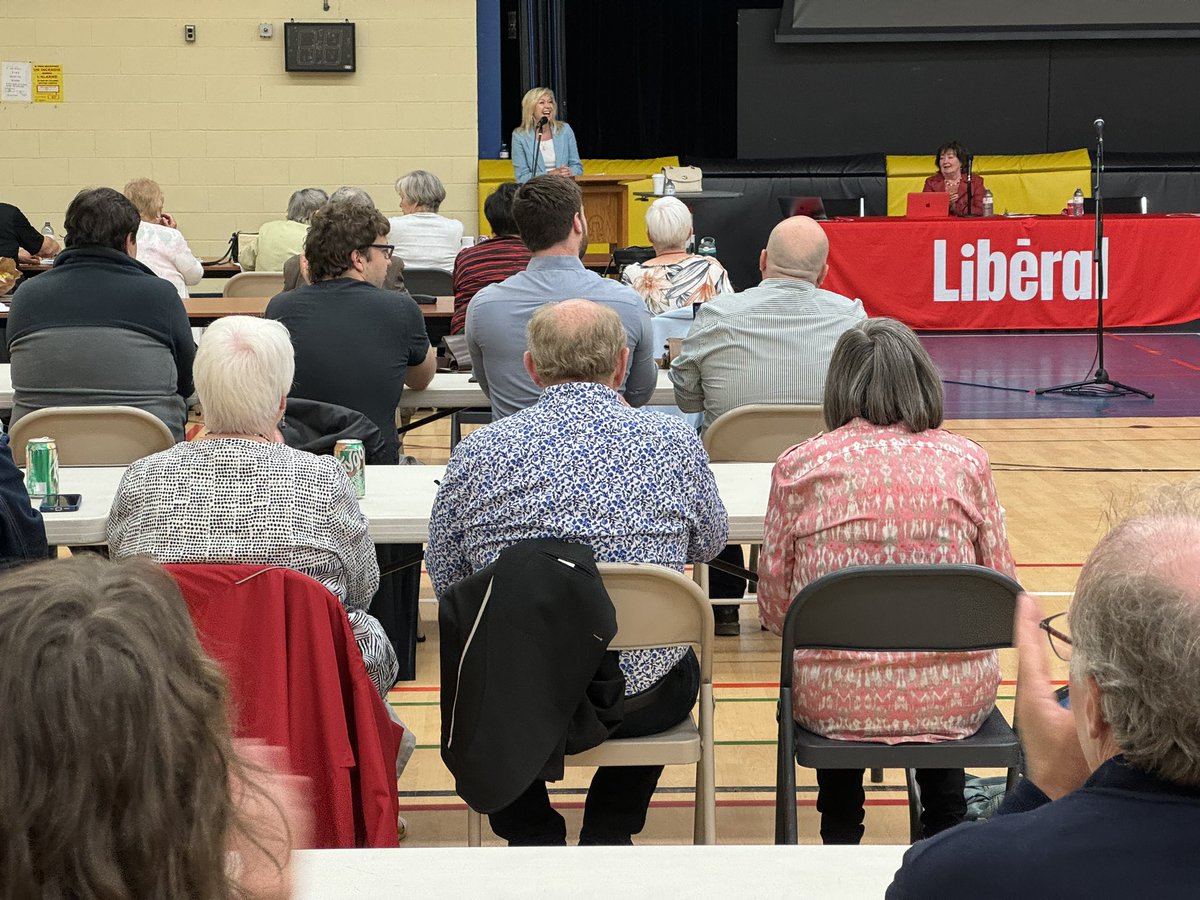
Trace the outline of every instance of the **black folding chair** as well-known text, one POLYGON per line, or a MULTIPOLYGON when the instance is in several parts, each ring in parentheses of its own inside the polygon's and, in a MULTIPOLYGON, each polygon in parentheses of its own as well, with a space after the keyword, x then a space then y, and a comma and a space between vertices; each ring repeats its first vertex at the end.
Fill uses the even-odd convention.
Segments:
POLYGON ((413 268, 406 267, 403 271, 405 287, 410 293, 435 296, 451 296, 453 292, 453 284, 452 275, 442 270, 413 268))
POLYGON ((975 651, 1012 647, 1016 595, 1022 590, 1014 580, 992 569, 974 565, 885 565, 853 567, 830 573, 808 584, 792 602, 784 624, 781 657, 776 803, 776 844, 797 843, 796 766, 830 769, 904 768, 908 785, 911 840, 921 837, 920 798, 911 769, 979 767, 1007 768, 1009 790, 1015 785, 1021 758, 1017 736, 996 708, 975 735, 962 739, 931 743, 886 744, 828 739, 809 732, 793 721, 793 656, 795 649, 826 649, 856 651, 975 651))

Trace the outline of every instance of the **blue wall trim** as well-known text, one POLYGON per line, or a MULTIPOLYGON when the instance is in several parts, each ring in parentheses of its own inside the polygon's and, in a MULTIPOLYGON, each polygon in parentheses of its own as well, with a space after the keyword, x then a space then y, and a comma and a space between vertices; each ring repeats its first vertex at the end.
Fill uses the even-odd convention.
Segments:
POLYGON ((501 66, 500 62, 501 30, 500 0, 476 0, 477 30, 477 96, 478 154, 480 159, 498 159, 502 141, 501 130, 501 66))

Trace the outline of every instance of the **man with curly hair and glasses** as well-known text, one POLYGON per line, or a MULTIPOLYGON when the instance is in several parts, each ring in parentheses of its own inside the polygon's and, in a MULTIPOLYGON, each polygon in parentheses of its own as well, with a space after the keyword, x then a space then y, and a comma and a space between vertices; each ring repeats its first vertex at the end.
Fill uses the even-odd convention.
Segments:
POLYGON ((405 385, 417 390, 427 387, 436 369, 436 356, 429 342, 422 313, 409 295, 382 289, 394 248, 386 242, 390 222, 373 206, 349 201, 332 201, 313 214, 304 247, 312 283, 275 296, 268 305, 265 316, 281 321, 290 331, 296 355, 296 376, 291 396, 347 407, 366 415, 380 430, 389 458, 394 462, 400 452, 394 417, 405 385))
POLYGON ((1200 831, 1200 482, 1192 482, 1155 495, 1103 537, 1082 568, 1069 614, 1046 620, 1032 596, 1020 597, 1016 625, 1019 660, 1016 717, 1025 756, 1025 776, 988 823, 961 825, 911 847, 886 896, 891 899, 967 895, 979 900, 1032 894, 1057 898, 1125 895, 1134 891, 1155 898, 1195 897, 1200 867, 1196 836, 1200 831), (1069 662, 1069 710, 1061 706, 1050 683, 1049 649, 1069 662))

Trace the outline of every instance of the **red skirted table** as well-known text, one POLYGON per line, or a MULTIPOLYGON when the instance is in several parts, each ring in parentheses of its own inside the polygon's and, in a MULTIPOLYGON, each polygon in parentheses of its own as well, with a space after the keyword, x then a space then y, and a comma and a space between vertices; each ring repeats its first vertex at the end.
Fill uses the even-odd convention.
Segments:
MULTIPOLYGON (((1095 327, 1096 309, 1093 270, 1094 221, 1091 217, 1030 216, 911 220, 900 218, 837 219, 822 223, 830 239, 829 275, 822 287, 862 301, 870 316, 892 316, 917 329, 1079 329, 1095 327)), ((1115 327, 1164 325, 1200 319, 1200 217, 1189 215, 1106 215, 1105 325, 1115 327)))

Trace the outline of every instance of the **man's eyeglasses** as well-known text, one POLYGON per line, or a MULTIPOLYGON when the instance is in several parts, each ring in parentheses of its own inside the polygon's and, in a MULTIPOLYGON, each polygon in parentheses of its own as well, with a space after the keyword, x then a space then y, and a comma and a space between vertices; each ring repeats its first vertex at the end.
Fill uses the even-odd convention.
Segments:
POLYGON ((377 249, 381 251, 386 259, 390 261, 396 249, 395 245, 387 244, 370 244, 360 250, 360 252, 365 251, 365 249, 377 249))
POLYGON ((1039 623, 1039 627, 1046 632, 1052 651, 1060 660, 1069 661, 1071 657, 1072 642, 1068 632, 1069 628, 1068 624, 1067 613, 1063 612, 1046 618, 1039 623))

